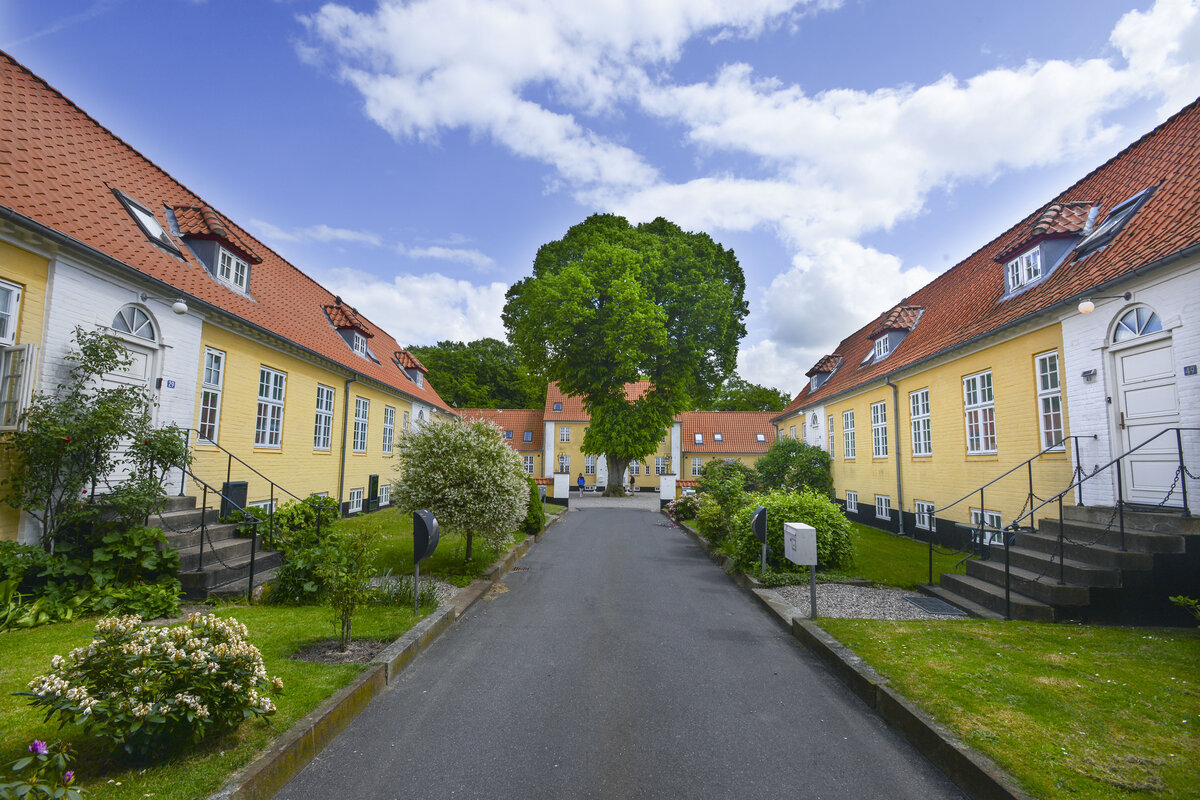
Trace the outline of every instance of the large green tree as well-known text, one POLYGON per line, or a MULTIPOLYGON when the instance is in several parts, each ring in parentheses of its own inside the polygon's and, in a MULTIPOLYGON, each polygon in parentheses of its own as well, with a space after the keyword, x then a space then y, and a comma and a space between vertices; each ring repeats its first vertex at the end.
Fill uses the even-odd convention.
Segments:
POLYGON ((442 398, 456 408, 541 408, 545 395, 545 382, 531 375, 524 365, 517 348, 495 338, 484 338, 466 343, 446 340, 427 346, 409 346, 408 350, 420 360, 429 371, 429 379, 442 398))
POLYGON ((778 389, 749 382, 734 374, 726 381, 711 408, 716 411, 737 411, 756 412, 760 411, 779 412, 790 402, 790 398, 778 389))
POLYGON ((607 493, 619 492, 621 475, 630 460, 644 458, 656 450, 664 431, 681 410, 711 405, 719 387, 734 372, 738 343, 745 333, 745 278, 734 254, 703 233, 686 232, 663 218, 635 226, 617 215, 594 215, 570 229, 562 239, 541 246, 534 261, 533 274, 510 288, 503 314, 508 337, 528 365, 544 378, 556 380, 563 391, 582 398, 592 420, 583 440, 584 453, 607 456, 609 482, 607 493), (640 379, 650 381, 649 391, 628 395, 625 386, 640 379))

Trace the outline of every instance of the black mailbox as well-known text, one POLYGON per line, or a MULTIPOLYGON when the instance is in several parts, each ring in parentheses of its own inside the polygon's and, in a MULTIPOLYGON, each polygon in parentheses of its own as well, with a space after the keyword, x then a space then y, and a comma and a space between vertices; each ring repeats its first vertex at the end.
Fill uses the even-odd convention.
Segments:
POLYGON ((414 560, 415 565, 432 555, 438 545, 439 537, 439 525, 432 513, 427 510, 418 510, 413 512, 414 560))
POLYGON ((221 491, 222 498, 221 502, 220 515, 221 519, 228 519, 234 511, 247 508, 248 482, 244 481, 224 482, 221 491))
POLYGON ((767 536, 767 515, 765 507, 759 506, 754 510, 751 520, 752 531, 759 542, 765 544, 767 536))

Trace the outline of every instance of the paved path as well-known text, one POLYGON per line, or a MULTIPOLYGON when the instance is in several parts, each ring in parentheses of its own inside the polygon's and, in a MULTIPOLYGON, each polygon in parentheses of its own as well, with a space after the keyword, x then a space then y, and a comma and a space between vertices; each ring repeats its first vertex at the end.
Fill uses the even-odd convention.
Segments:
POLYGON ((507 589, 480 603, 424 653, 277 797, 283 800, 330 798, 768 798, 930 800, 963 796, 787 635, 679 530, 663 526, 663 516, 641 511, 600 509, 569 512, 504 581, 507 589))

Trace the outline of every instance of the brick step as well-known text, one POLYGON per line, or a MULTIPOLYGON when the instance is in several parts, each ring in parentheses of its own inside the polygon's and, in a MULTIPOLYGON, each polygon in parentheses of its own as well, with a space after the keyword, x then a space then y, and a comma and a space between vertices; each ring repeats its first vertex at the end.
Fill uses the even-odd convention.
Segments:
MULTIPOLYGON (((1101 544, 1083 544, 1066 539, 1063 543, 1063 549, 1068 559, 1090 564, 1100 567, 1133 571, 1147 571, 1153 568, 1154 554, 1121 550, 1116 546, 1101 544)), ((1015 541, 1019 546, 1047 554, 1057 552, 1058 538, 1056 533, 1037 532, 1020 534, 1015 541)))
MULTIPOLYGON (((1200 517, 1182 515, 1182 509, 1168 510, 1139 511, 1127 507, 1124 513, 1126 529, 1169 534, 1200 535, 1200 517)), ((1106 525, 1111 517, 1116 525, 1113 507, 1091 506, 1069 506, 1064 508, 1064 521, 1102 527, 1106 525)))
MULTIPOLYGON (((1126 550, 1139 553, 1185 553, 1187 546, 1185 536, 1177 533, 1156 532, 1130 527, 1128 515, 1126 519, 1125 542, 1126 550)), ((1116 519, 1111 528, 1105 528, 1105 523, 1087 523, 1076 521, 1063 521, 1063 536, 1079 543, 1107 545, 1119 549, 1121 542, 1121 535, 1116 519)), ((1041 519, 1039 523, 1039 532, 1057 536, 1059 531, 1059 523, 1057 519, 1041 519)))
POLYGON ((165 535, 168 545, 182 552, 199 546, 202 534, 207 542, 217 543, 233 539, 242 539, 237 534, 237 525, 230 523, 214 523, 206 526, 203 533, 198 525, 193 529, 187 529, 175 531, 168 531, 165 535))
POLYGON ((917 588, 920 592, 926 595, 940 599, 964 611, 971 616, 975 618, 998 620, 1004 619, 1003 614, 994 611, 953 592, 947 590, 937 584, 921 584, 917 588))
POLYGON ((219 521, 219 511, 215 509, 206 509, 193 508, 162 513, 158 515, 151 515, 149 524, 161 528, 168 534, 174 531, 186 531, 200 526, 202 519, 206 521, 211 525, 219 521))
MULTIPOLYGON (((1043 575, 1038 571, 1014 567, 1009 570, 1011 591, 1055 607, 1086 607, 1090 601, 1090 593, 1087 587, 1068 583, 1058 584, 1056 570, 1043 575)), ((966 565, 968 575, 993 584, 1002 594, 1005 583, 1005 567, 1004 562, 971 560, 966 565)))
MULTIPOLYGON (((955 595, 984 608, 1001 617, 1005 614, 1005 601, 1004 588, 973 576, 943 573, 941 577, 941 590, 949 595, 955 595)), ((1013 619, 1049 622, 1055 621, 1056 615, 1054 607, 1014 591, 1011 595, 1011 614, 1013 619)), ((959 601, 942 597, 959 606, 959 601)))
MULTIPOLYGON (((1009 549, 1009 558, 1012 566, 1038 573, 1044 573, 1057 579, 1060 575, 1069 583, 1090 587, 1116 588, 1121 586, 1121 571, 1116 568, 1101 566, 1067 556, 1061 560, 1056 553, 1012 545, 1009 549)), ((1003 550, 998 551, 993 550, 993 560, 1003 564, 1005 556, 1003 550)))
POLYGON ((163 512, 164 514, 194 509, 196 505, 196 498, 193 496, 181 496, 173 495, 168 497, 163 512))
MULTIPOLYGON (((179 576, 185 596, 190 599, 205 599, 216 589, 248 578, 250 567, 250 558, 248 554, 228 561, 224 564, 217 562, 210 563, 206 552, 206 562, 204 571, 181 571, 179 576)), ((259 580, 258 575, 278 567, 282 564, 282 553, 278 551, 264 551, 258 553, 255 560, 256 584, 259 580)))

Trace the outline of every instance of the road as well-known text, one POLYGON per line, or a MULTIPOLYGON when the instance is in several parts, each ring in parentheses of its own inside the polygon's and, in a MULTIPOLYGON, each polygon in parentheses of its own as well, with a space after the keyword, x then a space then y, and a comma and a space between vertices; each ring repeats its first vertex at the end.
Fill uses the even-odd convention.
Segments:
POLYGON ((277 795, 278 800, 325 800, 329 798, 768 798, 928 800, 964 797, 946 778, 873 714, 710 561, 688 537, 657 513, 615 509, 569 511, 503 581, 502 589, 478 604, 424 653, 327 748, 277 795))

